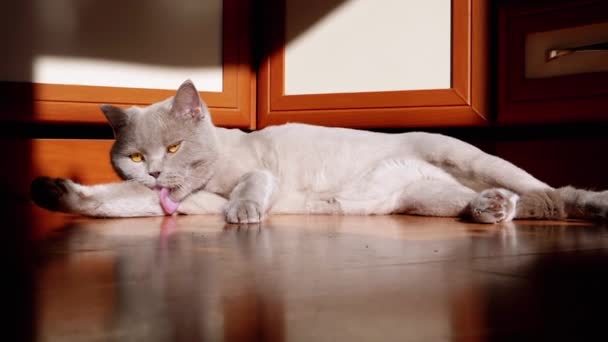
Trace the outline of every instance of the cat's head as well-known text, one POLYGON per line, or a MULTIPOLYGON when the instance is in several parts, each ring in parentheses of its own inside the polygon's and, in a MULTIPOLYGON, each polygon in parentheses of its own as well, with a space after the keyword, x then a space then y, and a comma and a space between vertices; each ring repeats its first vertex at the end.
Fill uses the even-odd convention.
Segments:
POLYGON ((109 105, 102 105, 101 108, 113 129, 116 139, 111 151, 112 166, 122 178, 135 180, 149 187, 163 187, 174 189, 192 181, 194 177, 201 177, 201 174, 193 174, 192 169, 212 162, 217 155, 217 146, 214 129, 207 106, 200 97, 193 83, 189 79, 179 87, 175 96, 143 108, 135 107, 124 109, 109 105))

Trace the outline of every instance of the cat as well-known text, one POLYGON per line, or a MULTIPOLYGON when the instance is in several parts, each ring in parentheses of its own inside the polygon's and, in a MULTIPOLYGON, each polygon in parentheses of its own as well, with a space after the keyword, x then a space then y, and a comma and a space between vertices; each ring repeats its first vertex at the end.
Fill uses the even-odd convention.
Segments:
POLYGON ((286 124, 248 133, 239 130, 215 127, 208 109, 191 81, 187 79, 178 89, 174 96, 144 108, 136 107, 124 109, 109 105, 100 106, 115 134, 115 141, 110 154, 113 167, 125 182, 87 186, 65 179, 37 178, 31 184, 31 196, 38 205, 52 210, 98 217, 128 217, 173 214, 223 214, 228 223, 259 223, 268 213, 365 215, 376 214, 404 214, 466 218, 476 222, 493 224, 521 218, 550 219, 580 218, 585 219, 606 219, 608 215, 608 192, 595 192, 567 187, 554 189, 506 160, 490 155, 467 143, 444 135, 419 132, 392 134, 300 124, 286 124))

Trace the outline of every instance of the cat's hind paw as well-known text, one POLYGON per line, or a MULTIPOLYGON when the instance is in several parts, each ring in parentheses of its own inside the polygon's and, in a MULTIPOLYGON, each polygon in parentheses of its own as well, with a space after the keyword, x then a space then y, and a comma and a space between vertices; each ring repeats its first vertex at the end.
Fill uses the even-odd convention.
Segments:
POLYGON ((495 188, 497 189, 487 189, 478 194, 478 196, 471 201, 469 205, 471 217, 475 222, 484 223, 496 223, 510 221, 516 216, 516 207, 519 196, 509 190, 495 188))

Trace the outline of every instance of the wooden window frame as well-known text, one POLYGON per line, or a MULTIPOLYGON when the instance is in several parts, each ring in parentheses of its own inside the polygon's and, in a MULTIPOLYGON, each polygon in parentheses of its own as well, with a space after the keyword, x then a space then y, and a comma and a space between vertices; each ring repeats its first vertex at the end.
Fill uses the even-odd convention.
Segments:
MULTIPOLYGON (((145 106, 174 95, 176 90, 149 89, 117 87, 49 84, 26 82, 13 82, 1 81, 0 86, 0 94, 4 101, 12 104, 1 110, 1 119, 6 121, 54 123, 105 124, 106 120, 99 109, 99 104, 106 103, 122 106, 140 105, 145 106), (30 112, 23 114, 23 109, 30 112)), ((200 92, 201 96, 209 106, 215 123, 221 126, 255 129, 255 75, 251 67, 250 49, 251 39, 249 35, 250 12, 251 0, 223 0, 222 40, 223 92, 200 92)))
POLYGON ((329 94, 285 95, 284 85, 285 47, 285 0, 268 0, 268 6, 264 9, 267 26, 263 36, 269 39, 258 73, 258 128, 288 122, 300 122, 336 126, 361 127, 454 126, 482 126, 488 124, 488 59, 487 46, 489 13, 487 0, 452 0, 452 61, 451 88, 446 89, 329 94))

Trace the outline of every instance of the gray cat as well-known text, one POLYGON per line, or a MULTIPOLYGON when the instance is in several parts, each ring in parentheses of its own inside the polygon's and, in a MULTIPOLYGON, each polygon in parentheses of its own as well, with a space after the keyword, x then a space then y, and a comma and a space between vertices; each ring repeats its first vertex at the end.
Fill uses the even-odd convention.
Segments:
POLYGON ((35 202, 48 209, 99 217, 124 217, 172 214, 223 214, 229 223, 259 223, 267 213, 328 214, 409 214, 431 216, 464 216, 481 223, 498 223, 516 218, 561 219, 569 217, 604 220, 608 214, 608 192, 592 192, 569 187, 555 189, 536 179, 523 170, 502 159, 485 153, 471 145, 447 136, 418 132, 399 134, 387 134, 347 129, 295 124, 270 127, 252 133, 214 127, 208 109, 190 80, 179 87, 175 96, 145 108, 133 107, 126 110, 105 104, 100 106, 114 131, 116 140, 111 151, 112 165, 125 182, 88 186, 63 179, 38 178, 32 183, 31 192, 35 202))

